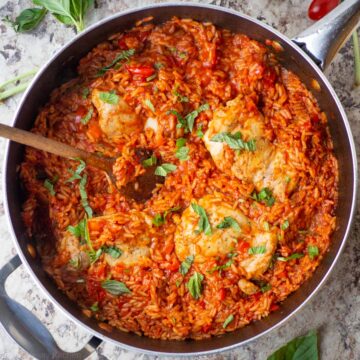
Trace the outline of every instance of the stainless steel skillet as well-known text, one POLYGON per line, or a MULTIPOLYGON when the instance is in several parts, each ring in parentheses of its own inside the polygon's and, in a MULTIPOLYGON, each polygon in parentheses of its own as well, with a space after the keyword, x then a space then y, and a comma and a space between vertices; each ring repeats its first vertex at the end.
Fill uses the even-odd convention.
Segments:
POLYGON ((85 317, 79 308, 62 293, 45 273, 38 258, 33 259, 26 249, 31 240, 27 238, 20 214, 22 201, 21 191, 16 169, 23 156, 23 147, 15 143, 8 143, 4 175, 5 206, 10 228, 18 254, 0 270, 0 323, 17 343, 36 358, 77 359, 85 358, 104 340, 128 349, 156 355, 160 354, 191 356, 214 353, 240 346, 270 331, 286 321, 310 299, 325 281, 336 262, 346 241, 354 214, 357 182, 357 164, 354 144, 349 124, 342 106, 334 91, 321 70, 327 66, 342 44, 350 34, 360 17, 360 0, 347 0, 325 18, 301 34, 293 41, 263 23, 234 11, 214 6, 186 3, 154 5, 117 14, 96 24, 77 36, 44 65, 26 92, 15 116, 14 126, 24 129, 30 129, 40 106, 46 102, 52 89, 74 76, 77 63, 91 48, 107 38, 110 34, 130 28, 136 21, 152 15, 156 22, 162 22, 174 16, 191 18, 202 21, 210 21, 218 26, 242 33, 263 42, 267 39, 274 41, 278 50, 282 48, 277 54, 282 63, 301 77, 302 81, 310 88, 318 82, 313 92, 322 108, 328 115, 330 129, 334 142, 334 150, 339 162, 339 204, 337 209, 338 225, 333 235, 331 248, 312 278, 282 304, 281 309, 262 320, 223 336, 200 341, 161 341, 119 331, 108 333, 99 328, 96 321, 85 317), (6 294, 4 283, 9 274, 17 268, 21 263, 25 265, 35 281, 51 301, 76 323, 85 328, 94 336, 85 348, 75 353, 66 353, 59 349, 51 335, 36 317, 6 294))

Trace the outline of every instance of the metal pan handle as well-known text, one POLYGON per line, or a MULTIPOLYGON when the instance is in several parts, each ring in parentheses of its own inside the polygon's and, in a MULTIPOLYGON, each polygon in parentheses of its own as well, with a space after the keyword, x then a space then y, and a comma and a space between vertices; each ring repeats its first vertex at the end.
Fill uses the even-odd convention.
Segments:
POLYGON ((0 324, 4 329, 15 341, 18 345, 37 359, 48 359, 61 360, 65 359, 74 360, 84 359, 91 355, 101 343, 103 341, 96 337, 92 337, 89 342, 85 345, 83 349, 73 353, 66 352, 60 349, 50 333, 37 317, 34 316, 30 311, 20 304, 9 297, 5 290, 5 282, 9 275, 21 265, 20 256, 16 256, 0 269, 0 309, 1 319, 0 324))
POLYGON ((341 47, 347 40, 356 27, 360 18, 360 0, 345 0, 326 16, 304 31, 294 38, 293 41, 303 49, 319 66, 323 71, 328 66, 341 47))

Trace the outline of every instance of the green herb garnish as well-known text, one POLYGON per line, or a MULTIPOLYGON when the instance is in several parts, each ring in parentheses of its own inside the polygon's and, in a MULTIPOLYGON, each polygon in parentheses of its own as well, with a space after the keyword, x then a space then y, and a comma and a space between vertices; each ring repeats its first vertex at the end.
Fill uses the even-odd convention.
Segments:
POLYGON ((223 324, 223 328, 225 329, 234 319, 234 317, 231 313, 231 315, 229 315, 226 319, 223 324))
POLYGON ((177 91, 179 86, 178 83, 174 88, 173 93, 178 99, 181 102, 189 102, 189 101, 188 97, 182 95, 177 91))
POLYGON ((216 226, 219 229, 225 229, 231 227, 235 230, 235 231, 240 232, 240 226, 236 220, 232 217, 228 216, 230 217, 224 217, 224 218, 221 222, 221 223, 216 226))
POLYGON ((123 253, 122 250, 115 246, 103 246, 102 248, 104 253, 109 254, 112 258, 116 259, 120 257, 122 254, 123 253))
POLYGON ((155 109, 155 108, 150 99, 148 99, 148 98, 144 100, 144 104, 153 112, 157 111, 155 109))
POLYGON ((212 137, 210 141, 215 142, 225 142, 231 149, 236 150, 244 150, 248 151, 253 152, 256 150, 256 142, 254 139, 247 141, 242 140, 242 134, 239 132, 235 132, 237 133, 233 134, 226 132, 221 132, 212 137))
POLYGON ((287 220, 285 220, 281 226, 281 229, 284 230, 288 229, 289 225, 289 221, 287 220))
POLYGON ((43 8, 30 8, 23 10, 16 18, 14 22, 8 15, 2 21, 10 24, 16 32, 26 32, 35 29, 40 23, 46 14, 47 10, 43 8))
POLYGON ((187 287, 192 297, 197 300, 198 299, 200 298, 202 291, 202 282, 204 278, 204 277, 201 273, 195 272, 194 273, 190 278, 187 284, 187 287))
POLYGON ((197 231, 198 233, 203 232, 206 234, 204 235, 211 235, 212 232, 210 223, 207 216, 205 209, 199 205, 195 203, 192 203, 191 206, 195 213, 200 216, 198 223, 198 227, 197 231))
POLYGON ((165 223, 165 219, 163 215, 159 214, 156 214, 152 220, 152 223, 156 226, 158 227, 164 224, 165 223))
POLYGON ((131 292, 124 283, 116 280, 105 280, 101 282, 101 287, 109 293, 116 296, 126 294, 130 294, 131 292))
POLYGON ((175 171, 177 169, 176 165, 174 165, 170 163, 165 163, 159 166, 155 169, 155 175, 166 177, 167 175, 168 174, 175 171))
POLYGON ((318 247, 313 245, 309 245, 307 249, 308 249, 308 253, 311 260, 312 260, 319 255, 319 251, 318 247))
POLYGON ((87 180, 87 176, 85 173, 81 179, 79 183, 79 190, 81 198, 81 203, 83 207, 89 218, 91 218, 93 214, 93 211, 88 202, 88 197, 86 189, 87 180))
POLYGON ((74 172, 72 169, 68 169, 68 170, 72 175, 69 179, 64 182, 66 183, 71 182, 75 180, 80 180, 81 178, 81 174, 84 169, 85 169, 86 165, 86 164, 82 159, 78 158, 74 159, 75 160, 76 160, 80 162, 80 163, 74 172))
POLYGON ((103 252, 102 248, 99 248, 97 251, 93 250, 88 251, 88 253, 89 259, 91 264, 93 264, 99 259, 103 252))
POLYGON ((177 148, 181 148, 181 147, 185 146, 186 142, 186 139, 184 138, 178 138, 176 141, 176 146, 177 148))
POLYGON ((151 156, 151 157, 147 159, 142 161, 143 168, 144 167, 149 167, 153 166, 157 164, 157 157, 154 155, 151 156))
POLYGON ((264 293, 268 291, 272 288, 271 284, 267 283, 269 284, 266 284, 260 287, 261 292, 264 293))
POLYGON ((185 161, 189 160, 189 148, 184 146, 184 147, 179 148, 176 152, 175 155, 180 161, 185 161))
POLYGON ((197 132, 196 133, 199 138, 203 138, 204 135, 202 131, 202 125, 200 124, 197 129, 197 132))
POLYGON ((253 247, 250 247, 248 250, 248 254, 252 255, 259 254, 265 254, 266 252, 266 247, 264 246, 257 246, 253 247))
POLYGON ((129 50, 124 50, 120 52, 110 64, 102 68, 98 71, 97 75, 102 75, 106 72, 112 68, 122 60, 129 60, 129 58, 135 54, 135 49, 127 49, 129 50))
POLYGON ((90 89, 88 87, 84 87, 86 88, 83 88, 82 93, 82 98, 85 100, 88 96, 90 92, 90 89))
POLYGON ((98 302, 93 303, 90 307, 90 310, 94 312, 97 312, 99 309, 98 302))
POLYGON ((89 122, 92 117, 93 113, 93 108, 89 109, 88 113, 81 119, 81 123, 85 125, 89 122))
POLYGON ((209 109, 209 104, 206 103, 202 105, 197 109, 188 114, 184 117, 177 111, 175 110, 169 110, 168 113, 176 116, 178 121, 177 128, 184 128, 184 133, 192 132, 194 125, 195 120, 200 113, 209 109))
POLYGON ((194 261, 194 255, 189 255, 191 256, 187 256, 183 262, 181 264, 179 270, 179 271, 184 277, 187 274, 191 267, 194 261))
POLYGON ((148 82, 153 80, 157 77, 157 73, 154 73, 154 74, 146 78, 146 82, 147 80, 148 82))
POLYGON ((119 100, 119 96, 113 91, 109 91, 111 92, 100 92, 99 95, 100 100, 104 102, 112 105, 116 105, 117 104, 119 100))
POLYGON ((256 193, 256 191, 253 192, 251 196, 251 198, 258 202, 262 202, 266 204, 267 206, 271 207, 275 203, 275 199, 272 194, 272 192, 269 188, 265 187, 266 188, 261 189, 259 193, 256 193))
POLYGON ((50 179, 46 179, 44 182, 44 186, 49 192, 51 196, 55 196, 54 184, 52 183, 50 179))

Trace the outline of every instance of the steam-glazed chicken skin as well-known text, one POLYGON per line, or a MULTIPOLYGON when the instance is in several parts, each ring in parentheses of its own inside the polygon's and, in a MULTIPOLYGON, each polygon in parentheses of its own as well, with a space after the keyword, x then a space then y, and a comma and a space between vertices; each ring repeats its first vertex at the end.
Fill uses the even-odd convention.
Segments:
POLYGON ((221 170, 236 177, 241 180, 254 183, 255 187, 259 191, 263 188, 268 187, 280 200, 284 200, 286 195, 293 191, 297 181, 297 176, 295 171, 286 160, 286 153, 268 140, 265 135, 265 125, 263 116, 257 109, 255 104, 250 98, 239 95, 238 97, 228 102, 225 107, 221 107, 214 112, 213 118, 210 122, 204 137, 204 142, 214 161, 217 167, 221 170), (221 138, 224 133, 227 138, 221 138))
POLYGON ((251 249, 256 249, 258 250, 246 252, 239 264, 242 267, 247 278, 255 278, 266 272, 276 248, 277 242, 276 234, 271 232, 266 232, 260 229, 245 216, 238 209, 234 209, 231 205, 220 198, 213 195, 207 195, 194 204, 199 206, 205 211, 211 227, 211 232, 202 231, 198 231, 199 216, 194 210, 194 206, 190 206, 183 212, 180 223, 175 234, 175 250, 178 257, 182 262, 188 255, 194 255, 194 261, 198 263, 203 263, 211 259, 212 260, 218 257, 224 257, 235 250, 239 241, 246 241, 251 249), (236 222, 238 226, 228 226, 220 228, 216 227, 227 218, 231 218, 236 222))
POLYGON ((91 94, 91 99, 98 112, 100 128, 109 139, 115 142, 124 134, 130 134, 141 129, 142 124, 141 121, 135 113, 133 109, 129 106, 121 96, 113 93, 111 98, 107 101, 106 97, 110 94, 96 89, 94 89, 91 94))

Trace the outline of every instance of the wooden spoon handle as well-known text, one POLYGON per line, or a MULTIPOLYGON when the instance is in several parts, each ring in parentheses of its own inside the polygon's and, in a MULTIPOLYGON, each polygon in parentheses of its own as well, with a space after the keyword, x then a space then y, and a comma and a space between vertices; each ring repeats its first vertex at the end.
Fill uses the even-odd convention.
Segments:
POLYGON ((4 137, 15 142, 48 152, 60 156, 68 158, 80 158, 85 161, 88 165, 96 167, 106 171, 111 171, 111 166, 114 160, 107 158, 103 158, 99 156, 57 141, 45 137, 31 132, 12 127, 0 123, 0 136, 4 137))

